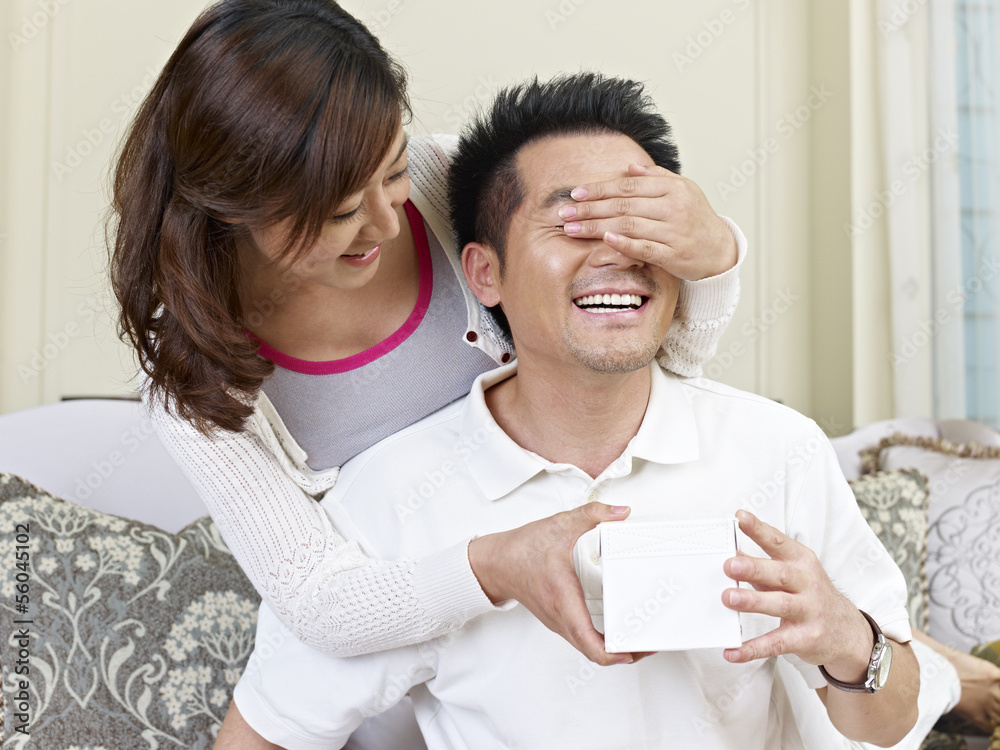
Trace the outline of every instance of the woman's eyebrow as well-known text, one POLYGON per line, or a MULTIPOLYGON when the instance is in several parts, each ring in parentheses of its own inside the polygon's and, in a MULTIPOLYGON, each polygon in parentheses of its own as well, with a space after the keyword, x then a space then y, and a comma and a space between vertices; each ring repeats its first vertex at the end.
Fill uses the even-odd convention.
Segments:
POLYGON ((405 135, 403 143, 397 155, 393 160, 393 164, 394 163, 399 160, 399 159, 406 150, 408 146, 409 139, 409 135, 405 135))

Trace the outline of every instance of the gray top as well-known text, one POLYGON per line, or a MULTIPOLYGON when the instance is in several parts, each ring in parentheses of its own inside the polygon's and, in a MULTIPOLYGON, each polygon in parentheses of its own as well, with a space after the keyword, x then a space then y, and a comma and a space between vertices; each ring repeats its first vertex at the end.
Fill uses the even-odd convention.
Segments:
POLYGON ((392 335, 374 347, 347 358, 320 363, 289 357, 262 343, 260 354, 276 363, 274 374, 263 384, 263 389, 299 446, 308 454, 307 465, 316 471, 336 467, 381 440, 467 394, 476 376, 497 366, 489 356, 466 342, 467 307, 459 280, 446 252, 409 201, 406 208, 416 243, 420 270, 420 288, 417 304, 406 322, 392 335))

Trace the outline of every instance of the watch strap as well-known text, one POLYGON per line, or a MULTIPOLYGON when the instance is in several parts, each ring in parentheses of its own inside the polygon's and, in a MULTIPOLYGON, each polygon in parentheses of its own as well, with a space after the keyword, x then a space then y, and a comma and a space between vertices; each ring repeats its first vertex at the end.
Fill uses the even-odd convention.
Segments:
POLYGON ((828 683, 842 691, 873 694, 880 688, 875 685, 875 672, 878 665, 877 661, 885 649, 886 645, 885 637, 875 620, 863 610, 858 610, 868 622, 874 635, 874 644, 865 681, 858 683, 849 683, 838 680, 830 675, 823 665, 819 667, 821 673, 828 683))

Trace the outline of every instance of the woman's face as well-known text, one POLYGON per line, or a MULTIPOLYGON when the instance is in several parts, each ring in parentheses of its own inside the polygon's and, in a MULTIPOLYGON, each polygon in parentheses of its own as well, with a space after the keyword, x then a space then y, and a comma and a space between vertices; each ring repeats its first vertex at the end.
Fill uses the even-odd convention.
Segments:
POLYGON ((405 133, 400 129, 392 147, 368 183, 358 192, 347 198, 325 225, 309 251, 292 262, 281 257, 293 219, 287 219, 264 229, 250 230, 253 240, 261 255, 282 270, 282 278, 340 289, 354 289, 364 286, 374 277, 379 265, 382 244, 398 236, 400 225, 397 210, 407 199, 410 187, 405 133))

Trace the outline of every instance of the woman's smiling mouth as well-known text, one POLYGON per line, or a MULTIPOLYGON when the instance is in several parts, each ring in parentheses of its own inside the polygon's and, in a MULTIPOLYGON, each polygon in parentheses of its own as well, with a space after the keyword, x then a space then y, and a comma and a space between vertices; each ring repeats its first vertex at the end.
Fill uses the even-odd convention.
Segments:
POLYGON ((379 256, 381 244, 361 254, 343 254, 339 257, 344 262, 357 267, 362 267, 370 264, 379 256))

